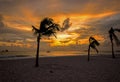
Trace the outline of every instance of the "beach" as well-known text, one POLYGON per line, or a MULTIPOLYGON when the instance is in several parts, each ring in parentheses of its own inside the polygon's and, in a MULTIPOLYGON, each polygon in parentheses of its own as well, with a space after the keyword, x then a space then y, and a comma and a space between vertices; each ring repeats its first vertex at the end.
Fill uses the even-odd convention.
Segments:
POLYGON ((111 55, 100 55, 99 53, 99 56, 92 56, 91 55, 89 63, 87 60, 87 56, 72 56, 54 57, 45 57, 39 58, 39 67, 36 68, 35 65, 35 58, 11 59, 10 60, 8 59, 0 60, 0 82, 120 82, 120 54, 116 55, 116 58, 114 59, 113 60, 111 55))

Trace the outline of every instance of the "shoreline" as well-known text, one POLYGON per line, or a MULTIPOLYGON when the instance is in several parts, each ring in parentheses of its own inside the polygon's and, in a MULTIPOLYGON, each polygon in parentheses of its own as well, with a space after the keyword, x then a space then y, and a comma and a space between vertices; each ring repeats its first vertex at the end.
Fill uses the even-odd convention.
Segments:
MULTIPOLYGON (((25 55, 0 55, 0 60, 6 60, 19 59, 24 59, 35 58, 35 56, 25 55)), ((39 56, 39 58, 50 58, 63 57, 72 57, 79 56, 77 57, 86 56, 87 57, 89 55, 85 54, 87 55, 68 55, 54 56, 39 56)), ((112 59, 112 53, 111 55, 109 54, 92 54, 89 56, 93 57, 97 57, 101 56, 105 57, 106 56, 110 56, 112 59)), ((115 56, 120 56, 120 54, 115 54, 115 56)))

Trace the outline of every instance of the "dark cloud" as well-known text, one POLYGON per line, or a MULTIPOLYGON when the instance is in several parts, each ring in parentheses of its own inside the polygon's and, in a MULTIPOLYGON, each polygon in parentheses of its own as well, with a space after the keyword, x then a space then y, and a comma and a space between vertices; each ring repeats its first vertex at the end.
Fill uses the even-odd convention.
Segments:
POLYGON ((16 1, 18 0, 12 1, 14 0, 0 0, 0 13, 5 14, 3 13, 9 14, 13 12, 16 12, 17 10, 17 6, 18 8, 17 4, 18 5, 16 1))
POLYGON ((70 18, 68 18, 64 20, 62 26, 61 30, 62 32, 70 28, 70 27, 72 23, 70 23, 70 18))
POLYGON ((107 12, 113 11, 118 12, 120 12, 120 4, 119 6, 120 1, 118 0, 111 0, 113 1, 105 0, 95 0, 97 1, 91 0, 86 0, 88 1, 84 0, 61 0, 61 2, 60 0, 61 4, 59 8, 59 11, 64 13, 68 14, 72 12, 72 13, 87 14, 97 14, 107 12))
MULTIPOLYGON (((32 35, 32 31, 30 32, 25 31, 16 29, 12 27, 5 25, 4 17, 3 15, 12 17, 13 15, 14 17, 16 16, 20 17, 24 19, 25 15, 22 10, 22 9, 31 10, 33 15, 38 17, 54 15, 59 14, 97 14, 109 12, 120 12, 120 4, 119 6, 120 0, 94 0, 73 0, 0 0, 0 37, 0 41, 10 41, 23 40, 23 41, 27 38, 33 39, 37 38, 32 35)), ((115 28, 120 28, 120 13, 101 18, 96 19, 94 18, 89 19, 84 25, 83 27, 79 27, 81 28, 74 31, 72 31, 81 35, 76 39, 83 39, 89 36, 94 35, 101 35, 105 37, 103 38, 106 38, 105 44, 108 45, 109 39, 107 39, 108 37, 108 31, 112 25, 115 28), (87 27, 87 26, 91 28, 84 28, 84 26, 87 27)), ((9 22, 22 24, 22 26, 24 21, 19 21, 19 19, 16 19, 15 22, 12 18, 9 22)), ((65 23, 67 24, 62 31, 67 30, 69 27, 69 23, 65 23)), ((67 21, 69 21, 68 19, 67 21)), ((29 12, 28 13, 29 15, 29 12)))
POLYGON ((118 13, 116 14, 115 14, 108 16, 100 18, 94 18, 96 19, 92 18, 90 19, 83 25, 90 27, 92 27, 88 30, 93 30, 94 28, 95 31, 100 33, 101 34, 106 34, 108 30, 112 27, 116 28, 120 28, 119 25, 120 27, 120 21, 119 17, 120 19, 120 14, 118 13))
MULTIPOLYGON (((0 15, 0 40, 4 42, 5 41, 14 40, 18 40, 28 38, 33 38, 32 33, 32 31, 30 32, 25 31, 16 29, 11 27, 9 27, 3 23, 4 19, 2 15, 0 15)), ((32 28, 31 27, 31 29, 32 29, 32 28)))
MULTIPOLYGON (((82 39, 90 37, 90 36, 99 35, 103 37, 105 41, 103 42, 101 46, 102 46, 101 48, 101 50, 103 46, 105 50, 105 48, 108 48, 109 50, 108 46, 110 45, 110 41, 108 32, 111 27, 115 28, 116 29, 120 29, 120 21, 119 17, 120 19, 120 14, 119 13, 117 14, 112 15, 105 17, 96 19, 95 21, 94 18, 89 19, 84 25, 85 25, 85 27, 83 26, 84 27, 79 27, 81 28, 74 31, 75 32, 79 34, 80 34, 80 36, 76 38, 78 39, 82 39), (87 27, 91 27, 89 28, 84 28, 87 26, 87 27)), ((119 34, 120 33, 115 32, 116 36, 118 36, 119 40, 120 39, 119 34)))
POLYGON ((14 13, 19 14, 20 12, 20 7, 26 8, 26 7, 30 9, 30 10, 34 12, 34 14, 39 16, 44 15, 44 16, 48 15, 47 16, 51 14, 61 14, 59 13, 66 14, 74 13, 85 14, 97 14, 105 12, 113 11, 120 12, 120 4, 119 6, 120 0, 111 0, 113 1, 105 0, 95 0, 97 1, 91 0, 86 0, 88 1, 84 0, 1 0, 0 3, 0 8, 1 12, 4 11, 4 12, 8 12, 14 14, 14 13))
POLYGON ((101 31, 101 33, 106 34, 111 27, 116 28, 120 28, 120 21, 119 17, 120 19, 120 14, 117 14, 113 15, 106 17, 100 20, 102 21, 97 25, 95 26, 99 29, 96 29, 101 31))

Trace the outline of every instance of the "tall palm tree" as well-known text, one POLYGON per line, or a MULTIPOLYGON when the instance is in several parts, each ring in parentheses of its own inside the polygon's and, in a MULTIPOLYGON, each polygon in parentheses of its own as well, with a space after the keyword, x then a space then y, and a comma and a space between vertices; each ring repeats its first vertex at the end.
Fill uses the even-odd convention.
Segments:
POLYGON ((111 43, 112 49, 112 58, 115 58, 114 51, 114 49, 113 38, 118 46, 120 45, 120 41, 117 36, 116 36, 114 32, 116 31, 120 32, 120 29, 113 29, 111 26, 111 29, 109 31, 109 35, 111 43))
POLYGON ((98 41, 93 37, 91 37, 90 36, 89 41, 88 54, 88 62, 90 58, 90 47, 96 50, 97 54, 98 52, 98 51, 96 47, 97 46, 99 46, 100 45, 98 41))
POLYGON ((36 61, 35 66, 38 67, 39 66, 38 62, 39 56, 39 49, 40 41, 42 36, 46 36, 51 37, 49 36, 54 35, 56 37, 55 33, 58 31, 59 31, 60 25, 54 22, 52 18, 49 18, 47 17, 43 19, 40 23, 40 27, 38 28, 37 28, 34 26, 32 26, 33 30, 35 35, 37 35, 37 48, 36 57, 36 61))

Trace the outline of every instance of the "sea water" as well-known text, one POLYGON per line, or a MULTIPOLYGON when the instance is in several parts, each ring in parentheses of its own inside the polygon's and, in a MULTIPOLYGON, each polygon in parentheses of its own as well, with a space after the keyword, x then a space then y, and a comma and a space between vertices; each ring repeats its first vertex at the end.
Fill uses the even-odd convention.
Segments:
MULTIPOLYGON (((87 56, 88 52, 86 51, 40 51, 39 53, 39 57, 52 57, 67 56, 87 56)), ((0 59, 7 58, 30 58, 28 57, 32 58, 36 56, 36 51, 9 51, 7 52, 0 52, 0 59)), ((110 55, 111 53, 111 51, 102 51, 97 54, 95 51, 92 51, 91 54, 91 56, 97 56, 98 54, 98 56, 102 54, 103 56, 103 54, 106 55, 110 55)), ((118 52, 117 53, 118 55, 118 52)))
MULTIPOLYGON (((77 55, 85 55, 86 53, 87 52, 73 51, 39 51, 39 56, 42 57, 48 57, 61 56, 71 56, 74 55, 72 56, 77 55)), ((27 56, 34 57, 36 56, 36 52, 34 51, 10 51, 8 52, 0 52, 0 56, 2 57, 3 56, 19 56, 17 57, 21 56, 25 56, 23 57, 27 56)))

